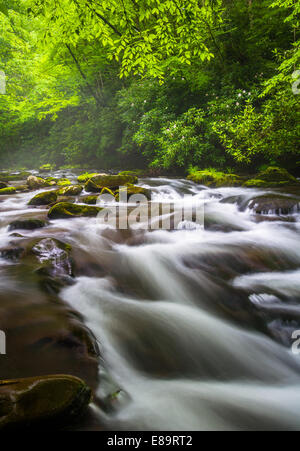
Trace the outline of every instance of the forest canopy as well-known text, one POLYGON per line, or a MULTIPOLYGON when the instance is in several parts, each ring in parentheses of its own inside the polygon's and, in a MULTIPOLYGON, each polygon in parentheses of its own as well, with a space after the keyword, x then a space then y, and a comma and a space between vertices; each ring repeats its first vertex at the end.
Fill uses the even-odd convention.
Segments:
POLYGON ((300 170, 299 126, 300 59, 299 32, 300 2, 291 0, 125 0, 0 0, 0 71, 5 72, 6 92, 0 95, 0 164, 3 168, 36 166, 47 163, 63 166, 96 166, 100 168, 150 168, 185 172, 189 167, 251 170, 264 165, 277 164, 294 171, 300 170))

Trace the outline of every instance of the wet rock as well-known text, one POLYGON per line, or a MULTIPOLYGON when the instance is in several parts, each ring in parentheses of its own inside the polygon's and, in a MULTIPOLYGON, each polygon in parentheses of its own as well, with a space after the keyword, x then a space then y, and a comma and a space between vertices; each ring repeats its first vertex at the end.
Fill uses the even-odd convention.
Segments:
POLYGON ((62 202, 57 204, 52 207, 48 213, 48 217, 51 219, 65 219, 77 217, 96 217, 97 215, 102 209, 97 207, 88 206, 84 206, 76 204, 66 203, 62 202))
POLYGON ((99 197, 98 195, 92 195, 88 196, 84 196, 80 198, 80 202, 90 205, 96 205, 99 197))
POLYGON ((31 175, 30 172, 24 171, 23 172, 13 173, 8 172, 0 174, 1 181, 5 182, 14 181, 18 181, 25 180, 31 175))
POLYGON ((50 191, 46 192, 43 192, 38 194, 30 200, 29 205, 31 206, 35 206, 48 205, 53 203, 57 201, 57 193, 54 191, 50 191))
POLYGON ((0 189, 0 195, 12 195, 16 193, 17 189, 14 187, 8 187, 0 189))
POLYGON ((251 200, 248 206, 255 213, 261 215, 266 215, 270 214, 277 215, 288 215, 294 213, 300 212, 300 198, 294 197, 290 197, 277 194, 270 194, 268 195, 259 196, 251 200))
POLYGON ((85 186, 85 190, 89 192, 101 192, 103 188, 108 188, 112 190, 115 190, 122 186, 129 184, 133 185, 138 182, 138 178, 136 176, 126 175, 99 175, 93 177, 86 182, 85 186))
POLYGON ((137 186, 133 185, 129 185, 119 190, 118 190, 116 198, 119 202, 120 198, 120 194, 127 202, 129 200, 131 196, 136 195, 141 195, 145 196, 147 200, 151 200, 152 194, 151 195, 151 190, 137 186))
POLYGON ((58 180, 56 184, 58 185, 56 186, 67 186, 71 185, 71 181, 69 179, 65 178, 62 178, 58 180))
POLYGON ((39 169, 39 170, 41 173, 46 172, 44 173, 49 172, 55 169, 55 166, 50 164, 46 164, 42 165, 39 169))
POLYGON ((294 177, 285 169, 277 167, 270 167, 264 171, 263 171, 258 174, 252 179, 248 180, 245 184, 245 186, 250 187, 278 187, 288 185, 298 185, 299 181, 294 177))
POLYGON ((69 186, 62 188, 58 191, 58 195, 63 196, 76 196, 80 195, 83 190, 83 187, 80 185, 72 185, 74 186, 69 186))
POLYGON ((39 219, 25 219, 23 220, 16 220, 9 224, 9 231, 18 230, 18 229, 29 230, 33 230, 45 227, 47 222, 39 219))
POLYGON ((6 188, 7 188, 7 184, 5 182, 1 182, 0 180, 0 190, 6 188))
POLYGON ((92 173, 85 173, 78 176, 77 181, 80 183, 85 183, 90 179, 93 177, 102 175, 104 176, 108 174, 92 173))
POLYGON ((47 187, 51 186, 49 182, 48 182, 44 179, 40 177, 32 176, 32 175, 27 178, 27 184, 29 188, 33 190, 47 187))
POLYGON ((204 170, 202 171, 196 171, 192 173, 188 176, 188 180, 190 180, 196 183, 207 186, 218 187, 226 187, 240 186, 242 183, 242 178, 234 174, 227 174, 220 172, 209 170, 204 170))
POLYGON ((30 191, 28 185, 20 185, 16 186, 17 193, 18 192, 28 192, 30 191))
POLYGON ((0 256, 1 258, 13 261, 18 261, 24 253, 25 249, 21 247, 7 247, 9 248, 1 249, 0 252, 0 256))
POLYGON ((25 379, 0 381, 0 430, 19 428, 25 429, 36 426, 43 427, 55 426, 60 428, 85 412, 91 400, 91 389, 81 380, 73 376, 61 375, 53 375, 49 376, 39 377, 25 379))

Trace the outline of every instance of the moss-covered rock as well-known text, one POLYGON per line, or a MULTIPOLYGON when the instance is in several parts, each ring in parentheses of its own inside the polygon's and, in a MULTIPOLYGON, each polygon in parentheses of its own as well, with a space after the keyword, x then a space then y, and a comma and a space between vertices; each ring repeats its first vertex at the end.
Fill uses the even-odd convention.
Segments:
POLYGON ((23 220, 18 220, 14 221, 9 224, 9 231, 18 230, 18 229, 25 230, 33 230, 45 227, 46 223, 47 222, 39 219, 25 219, 23 220))
POLYGON ((47 164, 42 165, 39 169, 39 170, 42 174, 44 172, 49 172, 55 169, 55 165, 47 164))
POLYGON ((249 187, 277 187, 289 185, 300 185, 299 181, 293 176, 285 169, 277 167, 269 167, 269 168, 261 172, 255 176, 255 178, 249 180, 243 185, 249 187))
POLYGON ((57 201, 57 193, 54 191, 50 191, 46 192, 43 192, 38 194, 30 200, 29 205, 31 206, 35 206, 48 205, 53 203, 57 201))
POLYGON ((49 182, 48 182, 44 179, 40 177, 30 175, 27 179, 27 184, 29 188, 33 190, 38 189, 39 189, 51 186, 49 182))
POLYGON ((102 209, 97 207, 88 206, 84 206, 76 204, 68 203, 58 203, 53 206, 48 213, 48 217, 51 219, 65 219, 77 217, 96 217, 97 215, 102 209))
POLYGON ((58 191, 58 195, 63 196, 76 196, 80 195, 83 190, 83 187, 80 185, 71 185, 73 186, 69 186, 62 188, 58 191))
POLYGON ((190 180, 196 183, 203 185, 215 187, 226 187, 239 186, 242 182, 240 177, 234 174, 227 174, 222 172, 218 172, 213 170, 204 170, 202 171, 194 171, 188 176, 188 180, 190 180))
POLYGON ((62 375, 52 375, 48 376, 25 379, 0 381, 0 429, 5 430, 19 427, 26 428, 38 426, 55 426, 62 427, 83 413, 88 406, 91 400, 91 389, 81 380, 72 376, 62 375))
POLYGON ((30 191, 28 185, 20 185, 16 186, 17 193, 18 192, 28 192, 30 191))
POLYGON ((288 215, 300 211, 300 197, 292 197, 276 194, 265 195, 256 197, 250 201, 248 207, 255 213, 261 215, 266 215, 270 214, 275 215, 288 215))
POLYGON ((0 180, 0 189, 3 189, 7 187, 7 184, 5 182, 1 182, 0 180))
POLYGON ((58 180, 56 184, 58 185, 56 186, 67 186, 71 185, 71 181, 69 179, 65 178, 62 178, 58 180))
POLYGON ((91 195, 89 196, 84 196, 80 198, 80 202, 83 203, 90 205, 96 205, 99 197, 98 195, 91 195))
POLYGON ((103 188, 108 188, 112 190, 116 190, 120 187, 129 184, 133 185, 138 182, 138 178, 136 176, 126 175, 98 175, 93 177, 86 182, 85 186, 85 190, 89 192, 101 192, 103 188))
POLYGON ((0 195, 11 195, 16 193, 17 189, 14 187, 8 187, 0 189, 0 195))
POLYGON ((128 170, 119 172, 118 176, 119 175, 121 176, 125 176, 142 177, 144 175, 145 171, 137 169, 138 170, 128 170))
POLYGON ((90 179, 93 177, 100 175, 104 175, 106 174, 92 173, 86 173, 79 175, 77 179, 78 182, 81 183, 85 183, 90 179))
POLYGON ((129 199, 133 195, 141 195, 145 196, 147 200, 151 200, 151 190, 141 187, 133 185, 129 185, 117 191, 116 200, 119 201, 120 199, 120 194, 122 198, 122 194, 125 201, 131 200, 129 199), (127 193, 127 197, 126 199, 126 195, 127 193))
POLYGON ((21 171, 23 172, 15 173, 16 174, 7 172, 5 173, 0 173, 0 179, 5 182, 14 181, 18 181, 25 180, 31 175, 30 172, 25 171, 21 171))

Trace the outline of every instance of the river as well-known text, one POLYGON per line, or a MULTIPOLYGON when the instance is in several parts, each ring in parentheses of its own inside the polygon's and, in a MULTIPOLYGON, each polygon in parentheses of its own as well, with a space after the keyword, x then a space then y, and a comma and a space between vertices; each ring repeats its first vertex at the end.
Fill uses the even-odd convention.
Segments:
MULTIPOLYGON (((101 357, 99 375, 91 423, 83 427, 110 430, 213 430, 300 429, 300 356, 292 352, 292 334, 300 328, 300 214, 297 208, 285 215, 270 211, 265 215, 257 215, 248 207, 252 198, 265 194, 264 190, 240 188, 210 189, 183 179, 140 179, 139 184, 152 190, 152 201, 160 204, 171 202, 180 206, 184 196, 204 205, 205 227, 200 227, 191 221, 184 221, 177 230, 146 230, 138 224, 130 230, 114 230, 100 223, 96 217, 51 221, 47 227, 33 231, 21 231, 22 237, 14 236, 14 243, 25 238, 56 237, 71 245, 83 261, 82 266, 91 265, 77 274, 72 284, 65 285, 59 292, 59 298, 83 316, 85 324, 93 333, 99 345, 101 357)), ((13 240, 7 226, 13 220, 31 216, 44 216, 45 208, 28 208, 27 203, 37 193, 31 192, 3 198, 0 204, 0 248, 6 248, 13 240)), ((16 290, 11 285, 22 284, 20 272, 11 270, 21 263, 1 258, 0 263, 0 283, 2 294, 16 290)), ((67 173, 67 177, 75 178, 75 174, 67 173)), ((21 290, 33 290, 24 285, 21 290)))

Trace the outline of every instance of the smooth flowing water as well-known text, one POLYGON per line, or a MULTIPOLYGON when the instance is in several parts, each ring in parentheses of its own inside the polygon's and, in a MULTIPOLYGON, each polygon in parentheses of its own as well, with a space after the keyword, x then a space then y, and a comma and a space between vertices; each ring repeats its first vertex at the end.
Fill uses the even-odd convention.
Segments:
MULTIPOLYGON (((171 201, 180 206, 184 195, 205 203, 205 229, 189 221, 182 223, 179 230, 145 230, 138 226, 129 231, 116 231, 98 222, 97 218, 52 221, 45 229, 21 233, 36 237, 54 236, 62 238, 93 264, 94 271, 84 271, 73 284, 62 289, 58 296, 83 315, 87 326, 96 336, 101 352, 99 384, 93 408, 93 426, 110 430, 183 430, 300 429, 300 356, 292 352, 292 333, 300 328, 300 216, 296 208, 289 216, 279 217, 274 214, 258 217, 247 207, 251 199, 262 194, 261 190, 238 188, 208 189, 183 179, 140 179, 140 185, 152 188, 154 202, 161 204, 171 201)), ((35 217, 45 209, 30 209, 26 204, 35 193, 27 193, 4 199, 0 204, 0 247, 4 247, 11 239, 7 226, 11 221, 34 212, 35 217)), ((1 290, 9 290, 12 279, 0 278, 1 290)), ((12 264, 3 259, 0 265, 12 264)))

